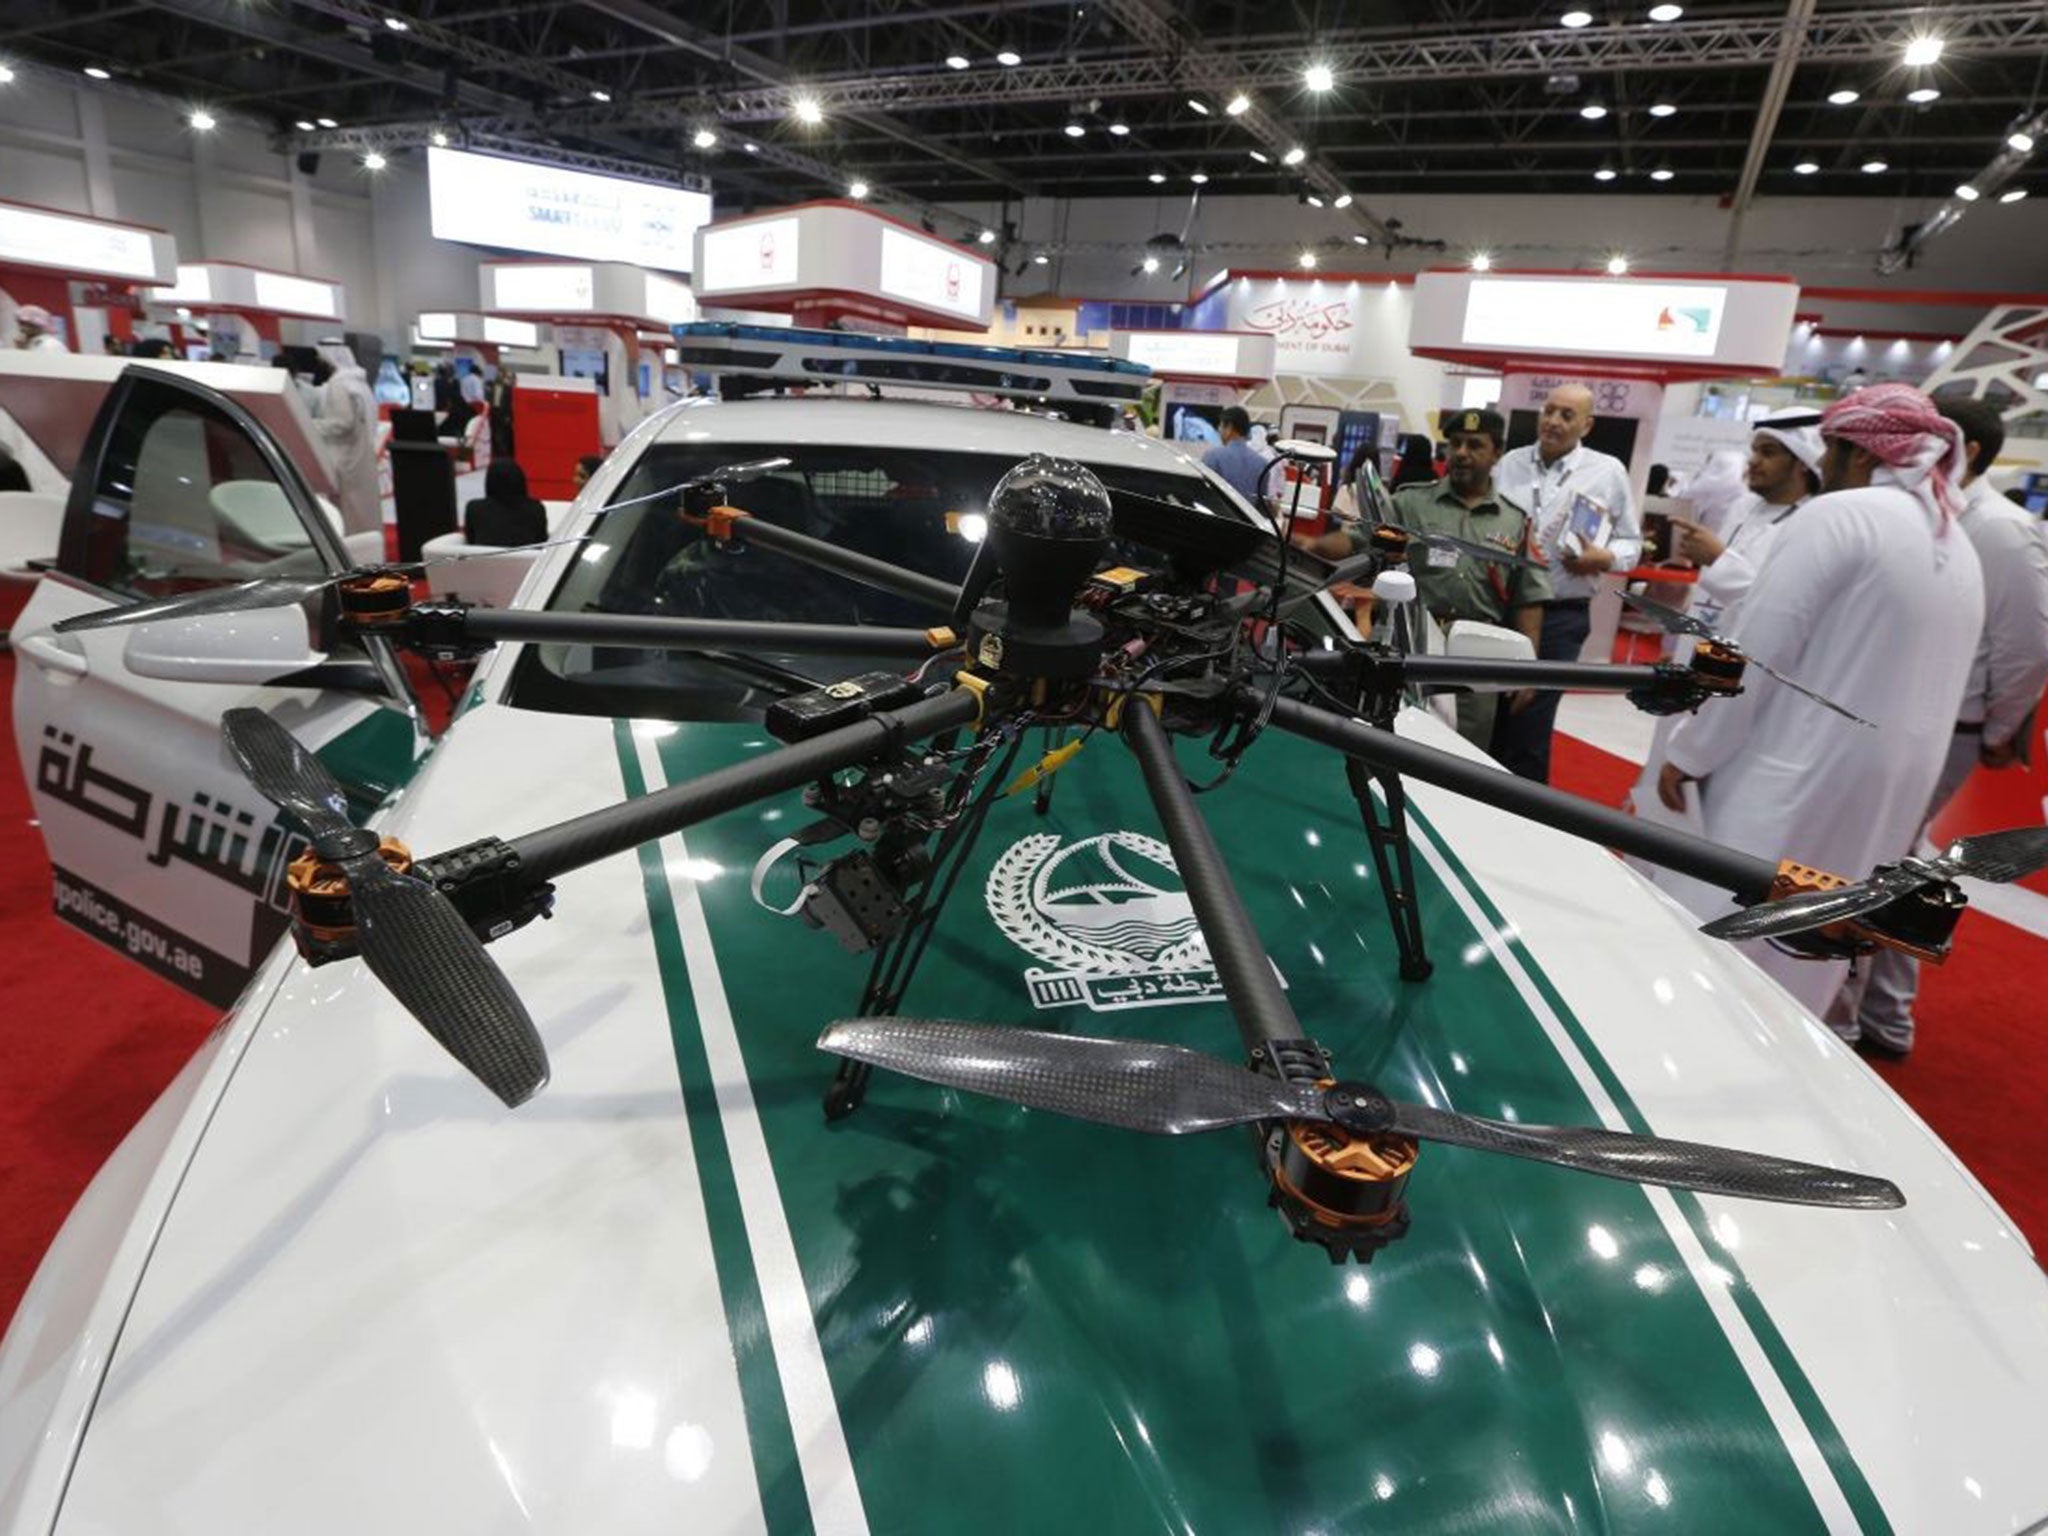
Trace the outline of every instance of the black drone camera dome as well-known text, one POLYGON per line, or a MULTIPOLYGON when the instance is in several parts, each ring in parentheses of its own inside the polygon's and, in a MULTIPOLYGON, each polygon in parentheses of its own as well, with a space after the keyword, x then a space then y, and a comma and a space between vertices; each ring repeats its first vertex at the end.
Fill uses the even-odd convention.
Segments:
POLYGON ((1003 596, 974 610, 973 626, 997 642, 992 655, 1035 675, 1054 676, 1092 670, 1102 628, 1092 617, 1074 612, 1075 597, 1098 563, 1114 528, 1110 493, 1092 472, 1074 461, 1034 453, 1007 472, 990 493, 987 537, 966 586, 975 601, 1000 573, 1003 596))

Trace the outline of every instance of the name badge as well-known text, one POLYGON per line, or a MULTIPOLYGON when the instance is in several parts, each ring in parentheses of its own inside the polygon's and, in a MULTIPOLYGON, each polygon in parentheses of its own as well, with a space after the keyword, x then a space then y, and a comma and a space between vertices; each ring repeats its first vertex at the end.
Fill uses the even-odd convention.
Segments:
POLYGON ((1441 569, 1455 567, 1461 559, 1461 552, 1454 548, 1432 545, 1427 549, 1427 564, 1430 569, 1441 569))

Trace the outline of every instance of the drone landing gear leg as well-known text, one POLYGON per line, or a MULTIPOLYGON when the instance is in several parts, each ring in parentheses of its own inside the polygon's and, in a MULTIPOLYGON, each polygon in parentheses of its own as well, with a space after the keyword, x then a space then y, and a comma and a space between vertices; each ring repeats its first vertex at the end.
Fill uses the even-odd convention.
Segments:
MULTIPOLYGON (((919 886, 906 924, 877 950, 859 1009, 860 1016, 893 1016, 915 974, 939 918, 1018 752, 1015 742, 993 774, 990 783, 973 804, 940 835, 929 872, 919 886)), ((844 1120, 862 1105, 871 1071, 869 1064, 843 1057, 822 1099, 827 1121, 844 1120)), ((965 767, 955 785, 961 793, 968 793, 986 758, 965 767)))
POLYGON ((1385 896, 1398 954, 1400 975, 1406 981, 1423 981, 1433 973, 1433 964, 1427 956, 1413 868, 1412 850, 1406 823, 1405 790, 1398 774, 1388 773, 1377 776, 1384 796, 1384 808, 1372 795, 1373 774, 1358 760, 1347 758, 1345 766, 1348 783, 1361 811, 1379 881, 1385 896))

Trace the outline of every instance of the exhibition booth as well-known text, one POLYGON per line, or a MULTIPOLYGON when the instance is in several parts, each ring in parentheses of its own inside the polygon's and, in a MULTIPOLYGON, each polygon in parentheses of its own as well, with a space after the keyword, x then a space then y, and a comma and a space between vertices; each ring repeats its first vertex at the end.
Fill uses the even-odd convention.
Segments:
POLYGON ((284 344, 283 321, 300 321, 333 330, 347 322, 346 297, 340 283, 226 261, 179 263, 175 284, 144 294, 156 320, 170 319, 173 340, 182 356, 203 358, 208 354, 243 361, 264 361, 266 345, 273 353, 284 344), (201 314, 209 318, 204 341, 184 335, 181 323, 201 314))
POLYGON ((159 229, 0 200, 0 338, 11 344, 19 308, 32 305, 48 310, 57 322, 57 337, 73 351, 100 352, 109 336, 124 340, 131 332, 138 290, 176 281, 178 266, 175 238, 159 229))

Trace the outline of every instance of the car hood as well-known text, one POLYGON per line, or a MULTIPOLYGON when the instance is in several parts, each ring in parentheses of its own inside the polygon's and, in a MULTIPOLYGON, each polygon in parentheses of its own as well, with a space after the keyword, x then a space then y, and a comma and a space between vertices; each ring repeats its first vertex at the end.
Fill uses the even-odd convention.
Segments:
MULTIPOLYGON (((868 963, 755 900, 750 873, 805 817, 789 795, 563 878, 558 914, 493 946, 548 1040, 555 1080, 531 1105, 508 1112, 458 1072, 355 964, 291 971, 267 1007, 244 1010, 242 1054, 137 1293, 70 1485, 59 1530, 906 1530, 958 1509, 1019 1529, 1536 1531, 1629 1528, 1660 1518, 1724 1530, 2005 1528, 2047 1515, 2048 1288, 2012 1228, 1894 1096, 1755 970, 1696 936, 1610 855, 1443 794, 1416 789, 1419 894, 1438 969, 1426 984, 1397 980, 1380 892, 1339 764, 1298 743, 1268 739, 1204 806, 1301 1017, 1343 1071, 1401 1096, 1531 1123, 1604 1123, 1883 1172, 1908 1193, 1904 1212, 1814 1211, 1670 1194, 1447 1148, 1425 1147, 1408 1192, 1413 1230, 1368 1267, 1330 1265, 1267 1210, 1248 1132, 1156 1141, 878 1076, 861 1111, 827 1127, 820 1026, 857 1008, 868 963)), ((1155 1038, 1238 1056, 1129 755, 1101 737, 1064 771, 1046 817, 1025 796, 998 802, 902 1011, 1155 1038)), ((520 831, 774 748, 756 728, 546 717, 484 705, 460 720, 388 826, 426 851, 520 831)), ((762 899, 786 902, 794 878, 784 863, 762 871, 762 899)), ((1404 728, 1449 745, 1431 719, 1404 728)))

